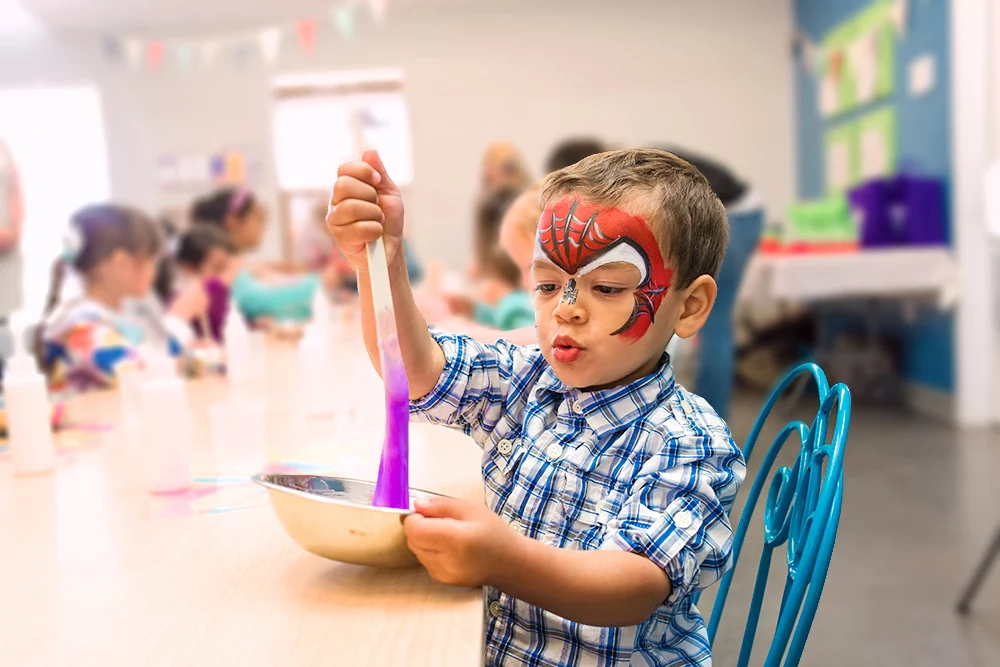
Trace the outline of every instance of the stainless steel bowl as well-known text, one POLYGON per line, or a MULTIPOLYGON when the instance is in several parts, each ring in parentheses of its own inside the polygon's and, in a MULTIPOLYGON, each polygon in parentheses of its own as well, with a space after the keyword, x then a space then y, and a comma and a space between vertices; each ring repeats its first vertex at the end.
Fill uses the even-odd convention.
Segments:
MULTIPOLYGON (((353 479, 310 475, 263 474, 254 475, 253 481, 267 489, 272 506, 281 524, 290 537, 307 551, 328 559, 349 563, 388 568, 414 566, 418 561, 407 546, 402 524, 403 519, 414 511, 376 507, 371 505, 375 484, 353 479)), ((411 489, 411 508, 413 499, 432 497, 437 494, 411 489)))

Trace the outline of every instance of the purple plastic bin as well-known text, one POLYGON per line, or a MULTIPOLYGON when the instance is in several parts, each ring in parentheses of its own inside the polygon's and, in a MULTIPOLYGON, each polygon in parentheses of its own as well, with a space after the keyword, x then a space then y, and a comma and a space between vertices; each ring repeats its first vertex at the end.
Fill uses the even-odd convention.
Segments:
POLYGON ((873 179, 851 190, 848 195, 852 211, 859 226, 861 247, 882 247, 898 245, 905 243, 902 225, 890 218, 890 209, 893 201, 891 182, 886 179, 873 179))
POLYGON ((939 179, 902 174, 895 179, 894 188, 895 192, 894 203, 890 213, 891 218, 898 216, 903 218, 906 242, 911 245, 943 245, 947 243, 946 219, 944 209, 943 185, 939 179))
POLYGON ((942 245, 947 243, 947 235, 943 196, 943 187, 940 179, 901 174, 891 178, 872 179, 851 190, 848 194, 851 207, 860 227, 860 242, 863 247, 883 247, 907 245, 942 245))

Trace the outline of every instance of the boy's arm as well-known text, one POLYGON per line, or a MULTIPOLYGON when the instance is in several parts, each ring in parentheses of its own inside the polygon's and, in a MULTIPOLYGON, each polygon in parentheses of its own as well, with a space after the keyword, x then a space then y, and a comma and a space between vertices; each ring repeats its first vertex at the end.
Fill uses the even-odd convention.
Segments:
POLYGON ((377 335, 367 263, 366 244, 382 237, 386 249, 399 343, 409 383, 411 399, 423 398, 434 388, 445 366, 444 353, 430 335, 427 325, 416 306, 409 280, 403 244, 403 201, 399 190, 388 175, 377 151, 366 151, 361 161, 346 163, 340 167, 330 204, 327 222, 345 256, 358 270, 358 290, 362 305, 362 322, 367 351, 374 366, 380 372, 377 335))
POLYGON ((729 567, 734 533, 726 513, 746 472, 741 453, 731 439, 700 434, 672 438, 653 448, 659 453, 644 464, 626 497, 617 500, 602 545, 598 551, 580 551, 551 547, 514 532, 488 508, 443 498, 416 504, 417 514, 408 517, 405 524, 409 545, 436 580, 459 585, 490 585, 511 596, 577 622, 597 626, 633 625, 647 619, 659 605, 670 604, 716 581, 729 567))
POLYGON ((514 532, 496 515, 484 506, 443 498, 418 503, 418 512, 406 520, 409 543, 435 580, 454 585, 490 585, 510 596, 582 624, 606 627, 636 625, 648 619, 670 594, 672 585, 664 570, 643 556, 616 550, 578 551, 552 547, 514 532))

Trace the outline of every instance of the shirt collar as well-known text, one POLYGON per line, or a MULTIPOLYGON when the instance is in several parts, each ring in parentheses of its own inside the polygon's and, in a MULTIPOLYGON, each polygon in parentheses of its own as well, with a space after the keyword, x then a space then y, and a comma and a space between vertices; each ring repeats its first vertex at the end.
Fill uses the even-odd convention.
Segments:
POLYGON ((535 387, 536 399, 541 391, 562 395, 564 400, 571 401, 574 411, 584 417, 588 424, 598 437, 610 432, 626 428, 671 396, 675 387, 675 375, 668 355, 664 354, 656 371, 625 385, 608 389, 586 392, 572 387, 559 380, 551 366, 546 366, 535 387))

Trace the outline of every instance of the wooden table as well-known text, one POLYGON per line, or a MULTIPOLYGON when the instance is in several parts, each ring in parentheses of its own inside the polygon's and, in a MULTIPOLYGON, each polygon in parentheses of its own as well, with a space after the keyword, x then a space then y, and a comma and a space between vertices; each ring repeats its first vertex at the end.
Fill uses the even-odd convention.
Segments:
MULTIPOLYGON (((234 485, 198 500, 152 498, 145 490, 137 464, 143 444, 122 425, 120 399, 116 392, 84 396, 68 404, 68 421, 97 428, 104 422, 114 429, 84 434, 95 446, 59 456, 54 474, 36 478, 14 478, 8 460, 0 458, 0 664, 18 666, 343 665, 480 665, 483 659, 483 608, 481 591, 446 587, 432 582, 422 569, 388 572, 325 561, 301 550, 284 533, 262 495, 249 485, 234 485), (213 496, 237 507, 211 509, 213 496)), ((310 458, 337 473, 374 480, 381 445, 380 384, 355 343, 337 358, 349 395, 370 401, 373 409, 358 408, 367 428, 347 430, 345 418, 294 420, 297 353, 291 345, 269 346, 266 380, 256 386, 269 401, 267 433, 270 460, 310 458), (312 444, 302 447, 302 426, 312 444)), ((466 437, 440 428, 414 425, 411 449, 411 485, 470 499, 482 499, 478 448, 466 437)), ((198 474, 212 471, 206 404, 226 398, 227 386, 219 379, 189 383, 198 474)))

